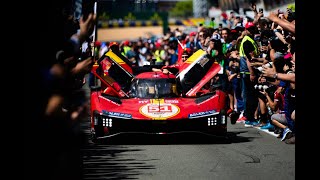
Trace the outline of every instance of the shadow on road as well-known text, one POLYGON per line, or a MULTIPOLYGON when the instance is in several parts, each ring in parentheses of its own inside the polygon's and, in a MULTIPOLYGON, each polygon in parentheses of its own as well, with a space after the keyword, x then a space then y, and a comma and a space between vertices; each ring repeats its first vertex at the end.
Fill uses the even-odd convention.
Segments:
MULTIPOLYGON (((187 144, 225 144, 246 142, 251 141, 251 138, 240 136, 242 133, 247 134, 247 131, 234 131, 232 132, 228 132, 226 137, 212 136, 203 134, 191 133, 184 134, 148 135, 143 134, 131 135, 120 135, 94 143, 88 138, 82 149, 83 171, 83 179, 87 180, 92 179, 96 180, 109 179, 136 179, 148 171, 145 170, 153 170, 157 168, 153 165, 155 161, 159 161, 159 159, 151 159, 140 157, 144 150, 138 146, 126 146, 129 145, 164 145, 187 144), (137 156, 140 158, 131 158, 137 156)), ((86 131, 87 137, 89 137, 88 131, 86 131)))
POLYGON ((129 153, 143 151, 140 149, 130 149, 126 147, 120 146, 96 145, 92 144, 88 144, 85 148, 82 149, 83 153, 83 179, 135 179, 133 176, 142 174, 142 170, 149 169, 155 169, 154 165, 147 165, 148 161, 152 161, 156 159, 141 160, 133 159, 126 158, 126 153, 129 153))
POLYGON ((251 141, 254 137, 248 137, 240 136, 240 134, 249 132, 247 131, 237 131, 235 132, 228 132, 228 136, 227 134, 230 143, 238 143, 247 142, 251 141))

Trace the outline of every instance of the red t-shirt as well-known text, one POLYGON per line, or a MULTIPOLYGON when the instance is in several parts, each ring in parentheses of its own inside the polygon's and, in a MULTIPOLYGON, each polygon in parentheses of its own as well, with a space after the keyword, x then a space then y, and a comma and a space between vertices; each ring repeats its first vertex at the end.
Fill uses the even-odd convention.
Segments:
POLYGON ((284 110, 284 95, 275 91, 274 94, 274 102, 278 102, 277 103, 276 109, 282 111, 284 110))

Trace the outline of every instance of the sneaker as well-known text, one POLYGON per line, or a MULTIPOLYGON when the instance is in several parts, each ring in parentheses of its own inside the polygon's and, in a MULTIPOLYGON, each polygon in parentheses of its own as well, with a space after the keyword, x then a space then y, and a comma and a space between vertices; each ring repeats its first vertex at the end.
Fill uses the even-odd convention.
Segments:
POLYGON ((259 122, 251 121, 245 121, 245 125, 243 126, 247 127, 251 127, 256 126, 260 123, 259 122))
POLYGON ((239 118, 241 118, 245 115, 242 114, 244 114, 244 110, 243 109, 240 113, 239 118))
POLYGON ((261 127, 266 125, 266 124, 261 122, 258 120, 257 119, 258 124, 253 127, 261 127))
POLYGON ((243 116, 237 119, 239 120, 235 121, 238 123, 246 123, 244 122, 248 119, 247 118, 243 116))
POLYGON ((292 132, 289 128, 285 128, 282 135, 281 141, 284 141, 287 137, 288 139, 288 137, 292 132))
POLYGON ((285 143, 288 144, 295 144, 295 136, 293 136, 285 140, 285 143))
POLYGON ((251 122, 252 121, 246 121, 248 120, 244 121, 245 122, 244 125, 246 127, 252 127, 251 122))
POLYGON ((271 129, 275 127, 270 123, 267 123, 266 125, 260 127, 260 129, 271 129))
POLYGON ((251 126, 257 126, 261 123, 254 121, 250 123, 253 125, 251 126))

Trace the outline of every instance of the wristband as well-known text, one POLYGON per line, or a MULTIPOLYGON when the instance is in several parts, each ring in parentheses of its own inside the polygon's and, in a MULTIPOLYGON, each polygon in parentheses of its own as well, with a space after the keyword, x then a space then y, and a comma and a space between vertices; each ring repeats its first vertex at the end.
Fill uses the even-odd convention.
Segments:
POLYGON ((275 34, 277 32, 281 33, 278 29, 275 29, 273 30, 275 34))
POLYGON ((274 79, 277 79, 278 75, 278 73, 275 73, 273 76, 274 79))

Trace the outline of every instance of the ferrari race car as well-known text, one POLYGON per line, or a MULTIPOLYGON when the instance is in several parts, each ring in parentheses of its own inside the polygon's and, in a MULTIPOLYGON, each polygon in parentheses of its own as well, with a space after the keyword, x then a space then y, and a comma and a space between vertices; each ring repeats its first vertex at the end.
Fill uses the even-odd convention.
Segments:
POLYGON ((205 51, 199 50, 187 59, 180 67, 177 74, 165 74, 161 72, 152 72, 151 68, 138 71, 133 69, 128 59, 119 53, 110 49, 97 62, 93 67, 92 72, 98 81, 97 86, 91 86, 90 98, 91 112, 91 133, 93 140, 108 138, 121 134, 139 133, 154 134, 166 134, 192 132, 202 133, 212 135, 225 136, 227 131, 227 119, 225 110, 226 106, 226 94, 214 86, 211 81, 221 68, 219 64, 213 63, 205 51))

